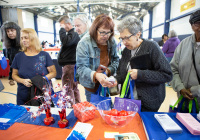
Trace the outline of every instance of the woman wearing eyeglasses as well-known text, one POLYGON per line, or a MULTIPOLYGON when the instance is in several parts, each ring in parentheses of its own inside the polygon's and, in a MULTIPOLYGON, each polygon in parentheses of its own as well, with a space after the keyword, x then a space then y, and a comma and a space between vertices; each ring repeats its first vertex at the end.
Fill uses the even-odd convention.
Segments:
POLYGON ((102 14, 97 16, 92 25, 90 28, 89 33, 86 34, 81 40, 78 44, 77 48, 76 57, 77 72, 79 76, 79 83, 85 87, 85 93, 87 101, 90 101, 91 95, 91 94, 96 92, 100 84, 104 87, 111 87, 115 85, 105 79, 109 76, 114 74, 115 73, 118 66, 119 60, 116 49, 116 43, 113 37, 114 33, 114 23, 112 19, 108 16, 104 14, 102 14), (105 71, 107 75, 106 77, 106 75, 101 72, 105 71))
POLYGON ((131 79, 135 81, 135 86, 133 90, 134 98, 135 99, 141 100, 142 105, 141 107, 141 111, 148 111, 157 112, 165 98, 165 82, 172 80, 172 74, 169 63, 161 51, 157 43, 153 41, 147 40, 140 38, 142 30, 142 22, 134 17, 130 16, 121 21, 118 25, 118 30, 120 33, 120 38, 126 47, 123 51, 122 55, 117 72, 116 80, 118 84, 123 84, 126 76, 129 71, 130 73, 131 79))
POLYGON ((183 95, 186 99, 186 104, 188 104, 189 100, 193 99, 196 96, 200 107, 200 62, 199 64, 200 56, 200 9, 192 14, 191 15, 189 21, 194 32, 192 35, 184 39, 177 47, 174 53, 174 55, 170 64, 172 69, 173 75, 174 75, 171 84, 174 90, 177 92, 178 96, 183 95))

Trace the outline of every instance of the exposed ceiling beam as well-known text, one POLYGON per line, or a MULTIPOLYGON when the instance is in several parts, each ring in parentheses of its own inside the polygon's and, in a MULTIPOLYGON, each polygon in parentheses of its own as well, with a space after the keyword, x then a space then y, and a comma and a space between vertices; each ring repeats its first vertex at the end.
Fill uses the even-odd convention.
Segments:
POLYGON ((128 11, 120 9, 110 6, 103 4, 98 5, 106 8, 110 8, 109 7, 114 10, 121 13, 126 13, 128 11))
POLYGON ((37 13, 38 14, 45 12, 49 10, 46 6, 45 8, 38 10, 37 13))

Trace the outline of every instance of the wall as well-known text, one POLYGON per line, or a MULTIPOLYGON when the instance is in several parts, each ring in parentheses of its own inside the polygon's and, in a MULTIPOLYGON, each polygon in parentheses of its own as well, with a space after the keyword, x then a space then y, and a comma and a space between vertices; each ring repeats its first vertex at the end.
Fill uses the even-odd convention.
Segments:
POLYGON ((34 24, 34 19, 33 15, 34 17, 33 13, 28 12, 26 11, 22 11, 22 19, 24 27, 25 28, 30 28, 35 29, 34 24))
POLYGON ((16 8, 2 8, 1 10, 2 14, 2 18, 3 22, 8 21, 12 21, 16 23, 18 23, 18 19, 17 10, 16 8))
MULTIPOLYGON (((181 6, 182 4, 187 2, 191 0, 171 0, 171 7, 170 16, 170 20, 172 20, 169 25, 169 30, 170 30, 174 29, 177 33, 180 39, 181 40, 190 35, 193 33, 191 26, 189 22, 190 13, 195 11, 200 8, 200 0, 196 0, 195 2, 195 6, 191 8, 181 12, 181 6), (179 18, 181 19, 178 19, 179 18)), ((153 8, 153 20, 152 27, 153 25, 152 34, 152 38, 156 41, 162 40, 161 39, 161 37, 164 33, 164 28, 165 10, 165 2, 162 2, 153 8), (156 26, 158 27, 155 27, 156 26)), ((143 38, 147 38, 149 37, 147 33, 149 20, 149 18, 148 20, 149 14, 146 14, 143 18, 143 31, 146 31, 144 32, 143 33, 143 38)))
POLYGON ((200 8, 200 0, 195 0, 195 6, 189 9, 182 12, 180 10, 181 5, 186 2, 191 0, 171 0, 171 11, 170 18, 172 19, 176 17, 180 16, 187 13, 199 8, 200 8))
POLYGON ((145 30, 149 29, 149 14, 148 13, 144 16, 143 21, 143 30, 145 30))
POLYGON ((38 35, 41 42, 44 41, 48 41, 48 43, 54 44, 54 37, 53 24, 53 20, 45 18, 46 17, 38 16, 37 20, 38 24, 38 35))
POLYGON ((153 22, 152 26, 155 26, 159 24, 164 23, 165 17, 165 2, 160 2, 158 5, 153 8, 153 22))
POLYGON ((155 41, 159 41, 164 32, 164 25, 159 26, 154 28, 154 26, 164 23, 165 17, 165 2, 162 2, 160 3, 156 6, 153 8, 153 19, 152 23, 153 21, 152 27, 153 25, 152 33, 152 37, 154 40, 155 41))

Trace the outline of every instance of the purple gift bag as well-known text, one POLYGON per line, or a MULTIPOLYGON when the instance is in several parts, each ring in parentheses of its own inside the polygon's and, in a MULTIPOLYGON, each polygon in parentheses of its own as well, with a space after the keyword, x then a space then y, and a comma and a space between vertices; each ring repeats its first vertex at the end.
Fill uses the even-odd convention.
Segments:
MULTIPOLYGON (((136 104, 137 105, 139 110, 137 111, 140 112, 141 110, 141 100, 135 100, 133 95, 134 81, 135 80, 131 80, 130 75, 130 73, 128 73, 126 77, 125 81, 123 85, 122 89, 121 93, 122 92, 120 97, 115 97, 114 108, 118 110, 126 110, 128 102, 126 101, 130 101, 136 104), (132 99, 124 98, 129 96, 127 96, 129 91, 130 93, 128 94, 131 94, 131 98, 132 99), (129 88, 130 86, 130 90, 128 90, 129 88)), ((129 107, 131 107, 130 105, 129 107)))

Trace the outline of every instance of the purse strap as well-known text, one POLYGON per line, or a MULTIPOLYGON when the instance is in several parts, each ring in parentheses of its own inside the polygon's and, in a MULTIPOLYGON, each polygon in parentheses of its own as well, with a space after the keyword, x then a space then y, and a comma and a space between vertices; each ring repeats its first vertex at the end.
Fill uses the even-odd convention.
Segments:
POLYGON ((197 77, 199 83, 200 83, 200 79, 197 72, 196 68, 195 57, 194 50, 193 48, 192 59, 193 57, 193 62, 195 70, 197 77))

